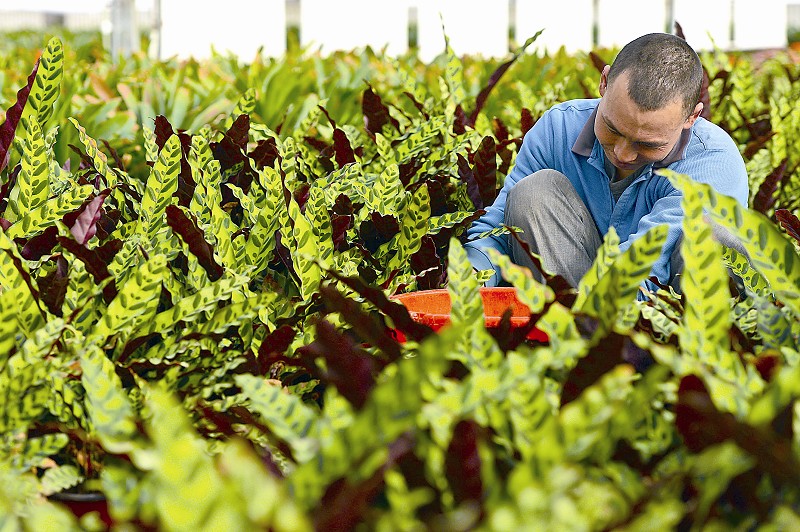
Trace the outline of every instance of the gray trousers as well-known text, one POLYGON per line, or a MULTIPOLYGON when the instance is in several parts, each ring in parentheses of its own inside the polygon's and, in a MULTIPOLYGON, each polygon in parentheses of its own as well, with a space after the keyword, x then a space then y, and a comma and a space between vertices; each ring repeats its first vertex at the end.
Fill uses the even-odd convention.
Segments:
MULTIPOLYGON (((590 213, 566 176, 556 170, 544 169, 522 179, 508 192, 505 210, 505 225, 520 227, 523 232, 519 237, 528 244, 531 251, 541 258, 544 268, 565 278, 574 288, 589 269, 603 240, 590 213)), ((512 259, 514 263, 529 268, 537 279, 543 280, 541 274, 514 237, 510 237, 512 259)))
MULTIPOLYGON (((531 251, 540 257, 544 268, 565 278, 573 287, 577 287, 580 280, 590 268, 603 241, 591 215, 569 180, 563 173, 549 169, 543 169, 520 180, 508 193, 505 211, 505 225, 518 227, 524 231, 519 237, 528 244, 531 251)), ((543 281, 542 275, 514 237, 510 237, 511 257, 514 263, 529 268, 538 280, 543 281)), ((714 239, 726 246, 735 249, 746 257, 747 253, 739 240, 722 226, 714 224, 712 228, 714 239)), ((670 265, 671 277, 669 284, 679 291, 680 275, 683 269, 683 260, 681 256, 681 237, 671 257, 670 265)))

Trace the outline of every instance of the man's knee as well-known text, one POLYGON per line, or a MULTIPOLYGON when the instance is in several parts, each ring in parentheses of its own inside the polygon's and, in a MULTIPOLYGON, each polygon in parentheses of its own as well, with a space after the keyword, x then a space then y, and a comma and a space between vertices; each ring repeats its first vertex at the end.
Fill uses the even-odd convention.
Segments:
POLYGON ((563 174, 553 169, 543 169, 526 176, 515 184, 510 190, 508 194, 506 208, 507 212, 512 213, 517 209, 522 208, 526 211, 534 210, 538 211, 552 205, 552 199, 557 195, 562 195, 565 185, 571 186, 569 179, 563 174))

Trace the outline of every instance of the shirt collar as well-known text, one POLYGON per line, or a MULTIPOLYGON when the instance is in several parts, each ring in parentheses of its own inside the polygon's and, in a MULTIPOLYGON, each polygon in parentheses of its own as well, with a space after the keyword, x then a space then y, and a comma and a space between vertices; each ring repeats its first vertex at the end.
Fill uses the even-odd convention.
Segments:
MULTIPOLYGON (((596 106, 591 115, 580 132, 572 148, 573 153, 587 157, 591 155, 596 139, 594 131, 594 124, 598 109, 596 106)), ((683 159, 685 154, 685 150, 689 142, 691 134, 691 128, 683 130, 678 141, 664 159, 653 163, 653 168, 664 168, 675 162, 683 159)))

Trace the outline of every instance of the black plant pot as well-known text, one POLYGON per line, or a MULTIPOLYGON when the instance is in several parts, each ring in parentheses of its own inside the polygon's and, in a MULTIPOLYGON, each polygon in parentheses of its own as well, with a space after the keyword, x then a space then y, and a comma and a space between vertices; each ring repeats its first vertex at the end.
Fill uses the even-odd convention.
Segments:
POLYGON ((86 514, 95 511, 99 513, 100 520, 110 528, 114 524, 109 513, 107 500, 104 494, 97 492, 76 493, 74 492, 58 492, 47 497, 50 501, 64 505, 79 519, 86 514))

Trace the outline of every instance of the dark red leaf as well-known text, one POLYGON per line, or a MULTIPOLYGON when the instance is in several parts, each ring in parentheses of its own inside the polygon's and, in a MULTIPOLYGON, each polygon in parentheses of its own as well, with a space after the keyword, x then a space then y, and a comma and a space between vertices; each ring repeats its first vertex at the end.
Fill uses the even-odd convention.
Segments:
POLYGON ((254 161, 257 168, 272 167, 279 156, 279 152, 277 148, 277 144, 275 139, 270 137, 271 138, 259 140, 253 150, 249 155, 254 161))
POLYGON ((297 352, 307 359, 320 359, 324 360, 325 369, 320 369, 321 380, 335 386, 339 393, 349 401, 355 408, 360 410, 364 405, 375 383, 378 365, 378 359, 359 347, 347 336, 343 334, 333 325, 325 319, 320 319, 316 325, 317 339, 310 344, 299 348, 297 352))
POLYGON ((407 309, 404 305, 390 300, 382 290, 366 283, 357 277, 345 277, 330 269, 327 273, 358 293, 393 321, 394 328, 415 341, 420 341, 434 332, 426 325, 417 322, 412 319, 407 309))
POLYGON ((473 171, 475 179, 478 185, 482 200, 483 206, 491 205, 494 201, 497 195, 497 178, 496 147, 493 137, 485 136, 482 140, 477 150, 474 155, 474 164, 473 171))
POLYGON ((789 158, 784 158, 781 162, 764 180, 761 184, 753 200, 753 209, 759 212, 766 214, 770 208, 772 208, 776 200, 775 193, 779 183, 783 179, 789 158))
POLYGON ((54 226, 49 226, 42 233, 31 238, 25 243, 20 252, 21 256, 27 260, 38 261, 45 255, 50 254, 57 243, 58 229, 54 226))
POLYGON ((175 205, 169 205, 166 209, 167 220, 168 224, 173 230, 177 234, 187 243, 189 250, 197 259, 199 264, 207 273, 212 282, 218 280, 222 275, 224 271, 223 267, 217 263, 213 253, 213 248, 205 239, 203 232, 199 229, 195 221, 187 216, 181 208, 175 205))
POLYGON ((362 111, 364 118, 364 123, 365 129, 373 139, 376 133, 381 133, 383 128, 387 124, 392 124, 396 131, 399 127, 399 122, 390 115, 388 109, 383 103, 379 95, 375 93, 372 87, 368 85, 368 88, 364 91, 362 99, 362 111))
POLYGON ((711 446, 728 441, 732 441, 755 458, 757 469, 771 475, 775 483, 795 485, 800 481, 800 462, 794 454, 792 440, 779 435, 770 427, 756 427, 737 420, 731 413, 719 411, 714 404, 706 387, 700 378, 694 375, 687 375, 682 378, 678 390, 678 401, 676 407, 676 427, 686 446, 691 451, 697 453, 711 446))
POLYGON ((411 257, 410 262, 411 268, 417 275, 417 285, 420 290, 439 288, 442 280, 446 272, 443 262, 437 253, 436 245, 433 239, 430 235, 426 235, 422 238, 420 249, 411 257))
POLYGON ((457 505, 470 501, 481 503, 483 496, 483 487, 481 477, 481 461, 478 446, 482 430, 476 422, 471 420, 461 420, 456 424, 445 458, 445 474, 457 505))
POLYGON ((466 183, 467 189, 467 194, 476 209, 483 209, 485 205, 477 182, 472 168, 470 167, 469 162, 462 154, 458 153, 457 156, 457 161, 458 173, 461 180, 466 183))
POLYGON ((605 66, 610 64, 602 58, 594 51, 590 51, 589 56, 593 66, 594 66, 598 73, 602 73, 605 66))
MULTIPOLYGON (((329 285, 324 285, 320 287, 321 298, 327 309, 331 312, 339 312, 345 321, 352 326, 355 332, 368 344, 378 348, 381 352, 385 354, 389 362, 398 359, 401 355, 400 345, 392 336, 388 327, 373 315, 366 313, 358 303, 352 299, 346 297, 329 285)), ((370 356, 370 366, 377 369, 382 367, 387 363, 370 356)))
POLYGON ((257 357, 257 374, 265 376, 268 375, 269 369, 272 359, 276 354, 281 355, 287 350, 296 336, 297 332, 294 328, 288 325, 282 325, 266 336, 260 346, 257 357))
POLYGON ((8 165, 10 155, 10 151, 15 134, 16 128, 20 119, 25 106, 39 66, 38 58, 28 79, 27 84, 18 90, 16 102, 7 110, 5 120, 0 128, 0 172, 8 165))
POLYGON ((350 143, 344 131, 336 127, 333 134, 335 154, 335 161, 339 167, 355 162, 355 155, 350 143))
MULTIPOLYGON (((570 370, 564 383, 561 398, 562 407, 578 398, 583 391, 596 382, 605 374, 618 365, 624 363, 622 355, 625 337, 615 333, 610 333, 607 337, 592 348, 584 357, 580 358, 575 366, 570 370)), ((585 318, 581 324, 587 325, 585 318)))
POLYGON ((454 135, 460 135, 466 133, 466 127, 469 126, 469 120, 465 112, 460 103, 457 104, 454 112, 453 129, 452 131, 454 135))
POLYGON ((348 243, 346 238, 348 230, 352 227, 353 221, 353 215, 340 215, 333 212, 330 217, 331 218, 332 234, 332 239, 335 249, 341 251, 342 249, 346 249, 348 243))
MULTIPOLYGON (((65 249, 73 254, 84 263, 86 270, 94 279, 98 283, 112 276, 108 269, 109 259, 112 258, 121 247, 121 241, 117 240, 107 243, 108 247, 104 246, 102 248, 90 249, 70 238, 58 236, 57 239, 59 244, 65 249)), ((116 296, 117 292, 113 277, 110 282, 104 286, 103 290, 104 300, 108 303, 116 296)))
POLYGON ((380 493, 383 488, 386 471, 391 468, 403 457, 411 454, 413 443, 410 437, 405 435, 389 445, 386 461, 368 477, 355 483, 344 476, 329 484, 313 514, 314 530, 330 532, 349 532, 361 529, 370 510, 370 504, 380 493))
POLYGON ((782 228, 792 237, 798 242, 800 243, 800 219, 788 210, 786 209, 776 209, 775 216, 782 228))
POLYGON ((413 157, 409 160, 399 164, 399 176, 401 181, 404 186, 408 186, 411 180, 417 173, 424 163, 418 158, 413 157))
POLYGON ((535 124, 535 120, 530 110, 524 107, 521 110, 521 118, 520 123, 521 133, 523 137, 535 124))
POLYGON ((59 317, 63 317, 62 308, 69 282, 68 271, 68 265, 66 261, 63 257, 59 256, 56 260, 56 268, 37 280, 41 299, 41 300, 52 314, 59 317))
MULTIPOLYGON (((71 233, 73 237, 79 244, 84 245, 97 233, 97 224, 102 215, 102 206, 105 199, 110 193, 110 190, 106 189, 90 201, 79 213, 72 224, 68 224, 71 233)), ((65 216, 65 223, 67 221, 65 216)))

